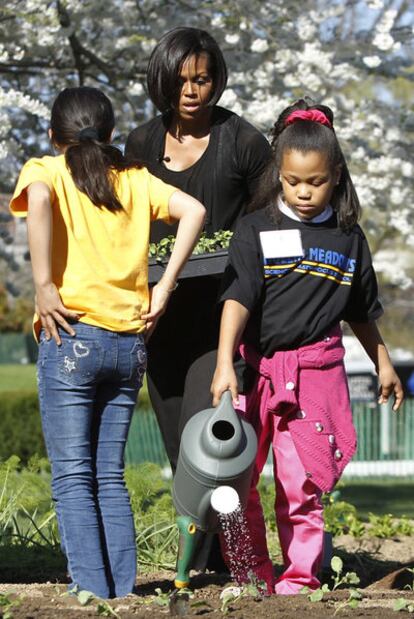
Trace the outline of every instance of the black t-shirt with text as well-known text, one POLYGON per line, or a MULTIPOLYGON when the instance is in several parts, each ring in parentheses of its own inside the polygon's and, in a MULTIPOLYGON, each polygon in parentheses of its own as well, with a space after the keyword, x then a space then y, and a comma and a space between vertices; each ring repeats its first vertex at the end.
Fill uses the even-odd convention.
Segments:
MULTIPOLYGON (((323 223, 308 223, 293 220, 282 213, 280 223, 274 223, 267 208, 250 214, 242 218, 232 239, 229 252, 229 262, 224 276, 221 300, 234 299, 250 310, 250 316, 243 338, 265 356, 270 357, 278 350, 288 350, 317 341, 341 320, 352 322, 367 322, 377 319, 383 312, 378 296, 377 282, 367 241, 361 229, 357 224, 348 234, 338 228, 336 214, 323 223), (272 234, 264 252, 263 232, 297 230, 294 234, 301 239, 303 255, 294 256, 275 246, 272 258, 272 234)), ((280 236, 274 235, 275 243, 280 236)))

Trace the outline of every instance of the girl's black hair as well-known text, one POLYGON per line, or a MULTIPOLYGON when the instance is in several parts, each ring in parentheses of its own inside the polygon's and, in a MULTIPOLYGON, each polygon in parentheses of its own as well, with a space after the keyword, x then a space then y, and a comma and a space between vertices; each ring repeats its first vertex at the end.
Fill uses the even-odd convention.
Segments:
POLYGON ((52 131, 52 141, 59 148, 65 147, 65 160, 77 188, 88 196, 92 203, 99 207, 103 206, 111 210, 121 209, 122 206, 118 199, 114 185, 115 179, 112 172, 124 170, 129 167, 140 167, 139 161, 127 164, 120 150, 109 143, 115 124, 114 114, 111 102, 100 90, 90 87, 65 88, 56 98, 52 106, 50 127, 52 131))
POLYGON ((213 92, 208 105, 213 107, 220 98, 227 84, 227 69, 223 55, 214 38, 207 32, 198 28, 186 27, 178 27, 166 33, 160 40, 151 55, 147 71, 147 84, 149 96, 156 107, 163 113, 167 112, 172 110, 177 99, 179 84, 179 75, 184 62, 191 56, 198 56, 204 52, 209 58, 209 69, 213 83, 213 92))
POLYGON ((297 150, 303 153, 317 151, 327 155, 329 166, 333 169, 340 165, 341 172, 338 184, 335 186, 331 199, 331 204, 337 215, 340 228, 345 231, 349 231, 358 221, 360 214, 360 203, 343 154, 333 127, 334 116, 332 110, 327 106, 314 104, 309 98, 297 100, 293 105, 286 108, 278 117, 271 132, 271 143, 273 155, 263 175, 256 194, 250 203, 248 210, 253 211, 267 206, 271 215, 274 220, 279 222, 281 217, 277 204, 277 197, 282 191, 282 187, 279 177, 283 154, 289 150, 297 150), (286 125, 286 118, 296 110, 318 110, 324 113, 330 122, 331 127, 311 120, 296 119, 292 124, 286 125))

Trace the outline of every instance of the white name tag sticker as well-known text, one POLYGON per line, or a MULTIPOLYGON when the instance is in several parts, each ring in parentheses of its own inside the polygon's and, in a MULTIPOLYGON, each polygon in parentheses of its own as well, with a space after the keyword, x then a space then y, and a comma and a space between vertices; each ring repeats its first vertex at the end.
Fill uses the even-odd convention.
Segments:
POLYGON ((300 230, 296 229, 291 229, 287 230, 282 230, 260 231, 260 240, 264 257, 266 259, 279 258, 300 257, 304 256, 300 230))

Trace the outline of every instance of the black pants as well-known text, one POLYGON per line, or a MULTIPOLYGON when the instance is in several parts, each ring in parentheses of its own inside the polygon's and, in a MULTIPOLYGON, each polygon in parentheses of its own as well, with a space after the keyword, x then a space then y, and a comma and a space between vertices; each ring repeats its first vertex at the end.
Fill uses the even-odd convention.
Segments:
MULTIPOLYGON (((213 277, 202 277, 182 281, 172 295, 165 315, 161 317, 156 329, 148 344, 148 368, 147 373, 149 394, 159 425, 173 473, 176 469, 181 435, 187 421, 196 413, 212 406, 210 387, 216 363, 219 326, 219 314, 217 306, 219 287, 219 280, 213 277)), ((196 565, 198 569, 208 568, 217 571, 224 571, 225 567, 217 540, 207 535, 204 548, 201 548, 196 565), (212 544, 210 554, 206 548, 208 544, 212 544)))

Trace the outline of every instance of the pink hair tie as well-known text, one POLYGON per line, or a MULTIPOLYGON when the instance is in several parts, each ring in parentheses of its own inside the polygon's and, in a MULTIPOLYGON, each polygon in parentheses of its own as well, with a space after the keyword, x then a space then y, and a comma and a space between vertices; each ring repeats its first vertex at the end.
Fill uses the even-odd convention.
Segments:
POLYGON ((295 110, 289 114, 285 121, 285 126, 289 125, 293 123, 297 120, 307 120, 320 123, 320 124, 328 126, 331 129, 332 125, 330 121, 327 117, 322 111, 315 109, 310 109, 308 110, 295 110))

